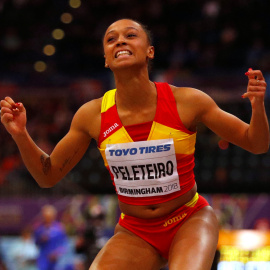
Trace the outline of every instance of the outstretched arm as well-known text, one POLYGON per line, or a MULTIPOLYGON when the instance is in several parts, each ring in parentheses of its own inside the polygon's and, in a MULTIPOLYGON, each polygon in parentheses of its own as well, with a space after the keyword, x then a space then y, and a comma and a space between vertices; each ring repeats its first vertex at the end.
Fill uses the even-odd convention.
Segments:
POLYGON ((52 153, 49 155, 40 149, 31 138, 26 128, 26 111, 22 103, 15 103, 10 97, 6 97, 5 100, 1 100, 1 121, 16 143, 18 147, 23 160, 27 168, 33 177, 41 187, 49 187, 53 186, 65 176, 77 163, 81 159, 88 147, 91 140, 90 134, 85 121, 86 117, 91 119, 95 114, 90 103, 81 107, 75 115, 72 121, 70 129, 66 136, 58 143, 52 153))
POLYGON ((249 70, 246 74, 249 80, 248 84, 247 91, 243 96, 243 98, 249 98, 252 106, 252 116, 249 124, 245 123, 236 117, 220 109, 211 98, 206 95, 201 94, 201 109, 200 120, 218 135, 224 139, 245 149, 255 154, 258 154, 267 152, 269 147, 269 127, 264 104, 264 100, 266 88, 266 84, 261 71, 249 69, 249 70))

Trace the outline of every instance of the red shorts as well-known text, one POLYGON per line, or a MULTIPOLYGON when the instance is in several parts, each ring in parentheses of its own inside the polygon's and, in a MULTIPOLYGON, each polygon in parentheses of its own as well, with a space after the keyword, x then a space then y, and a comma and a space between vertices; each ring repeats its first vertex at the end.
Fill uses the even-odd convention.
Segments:
POLYGON ((160 255, 167 259, 168 259, 169 249, 174 237, 178 230, 182 225, 191 215, 195 213, 202 208, 209 205, 207 201, 201 196, 196 193, 192 200, 175 211, 166 216, 159 218, 147 219, 143 219, 130 216, 122 214, 119 220, 119 224, 128 230, 132 232, 156 248, 160 255))

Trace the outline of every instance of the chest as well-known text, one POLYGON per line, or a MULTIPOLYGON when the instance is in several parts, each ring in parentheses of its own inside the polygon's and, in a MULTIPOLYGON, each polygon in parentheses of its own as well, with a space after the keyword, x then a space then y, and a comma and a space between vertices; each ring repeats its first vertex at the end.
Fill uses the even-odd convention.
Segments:
POLYGON ((142 108, 134 110, 124 110, 120 108, 117 108, 117 112, 120 120, 123 125, 125 126, 134 125, 147 122, 153 121, 155 117, 157 108, 156 104, 154 104, 146 108, 142 108))

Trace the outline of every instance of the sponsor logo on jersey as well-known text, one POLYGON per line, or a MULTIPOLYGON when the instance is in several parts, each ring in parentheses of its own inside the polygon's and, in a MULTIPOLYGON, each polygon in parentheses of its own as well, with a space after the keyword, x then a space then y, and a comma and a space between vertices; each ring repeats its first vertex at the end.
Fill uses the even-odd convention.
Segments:
POLYGON ((171 145, 169 144, 165 144, 163 145, 151 146, 147 147, 131 148, 121 149, 113 150, 109 150, 110 156, 124 156, 131 155, 144 154, 148 154, 162 152, 170 151, 171 147, 171 145))
POLYGON ((183 214, 178 215, 170 219, 169 219, 166 221, 165 222, 163 225, 165 227, 166 227, 181 220, 187 216, 187 213, 183 213, 183 214))
POLYGON ((103 133, 104 138, 107 137, 108 134, 114 130, 119 126, 117 123, 115 123, 104 132, 103 133))

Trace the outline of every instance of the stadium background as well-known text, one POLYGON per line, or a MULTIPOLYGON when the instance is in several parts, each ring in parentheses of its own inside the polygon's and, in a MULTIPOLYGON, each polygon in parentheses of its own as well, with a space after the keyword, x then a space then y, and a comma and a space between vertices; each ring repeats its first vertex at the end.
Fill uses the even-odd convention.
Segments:
MULTIPOLYGON (((155 57, 151 69, 151 79, 157 81, 165 81, 178 86, 187 86, 201 89, 213 97, 220 107, 245 121, 249 121, 251 112, 250 103, 240 97, 246 91, 247 79, 244 74, 249 67, 263 70, 266 81, 270 86, 270 9, 268 0, 143 0, 1 0, 0 8, 0 98, 10 95, 17 101, 23 102, 27 109, 29 132, 40 147, 49 153, 68 130, 73 115, 83 103, 103 95, 105 91, 114 88, 112 73, 104 67, 104 61, 102 49, 102 37, 107 26, 115 20, 121 18, 130 18, 138 20, 147 25, 154 35, 153 44, 155 48, 155 57)), ((88 223, 95 224, 96 219, 101 220, 96 248, 100 247, 111 234, 119 213, 113 187, 94 141, 78 165, 59 183, 55 187, 48 189, 40 189, 23 165, 15 144, 1 125, 0 130, 0 246, 3 261, 13 270, 6 252, 19 237, 23 229, 39 218, 40 207, 48 202, 53 204, 59 209, 59 219, 63 221, 71 238, 76 241, 78 231, 88 223)), ((214 208, 219 218, 221 229, 260 229, 259 224, 264 224, 264 229, 268 229, 270 218, 269 208, 270 204, 270 154, 254 155, 228 143, 215 135, 204 126, 199 126, 196 147, 196 163, 195 172, 200 194, 204 194, 214 208)), ((268 117, 270 108, 269 90, 265 101, 268 117)), ((230 254, 231 261, 246 260, 247 255, 232 259, 230 254)), ((261 260, 270 260, 270 250, 261 260)))

